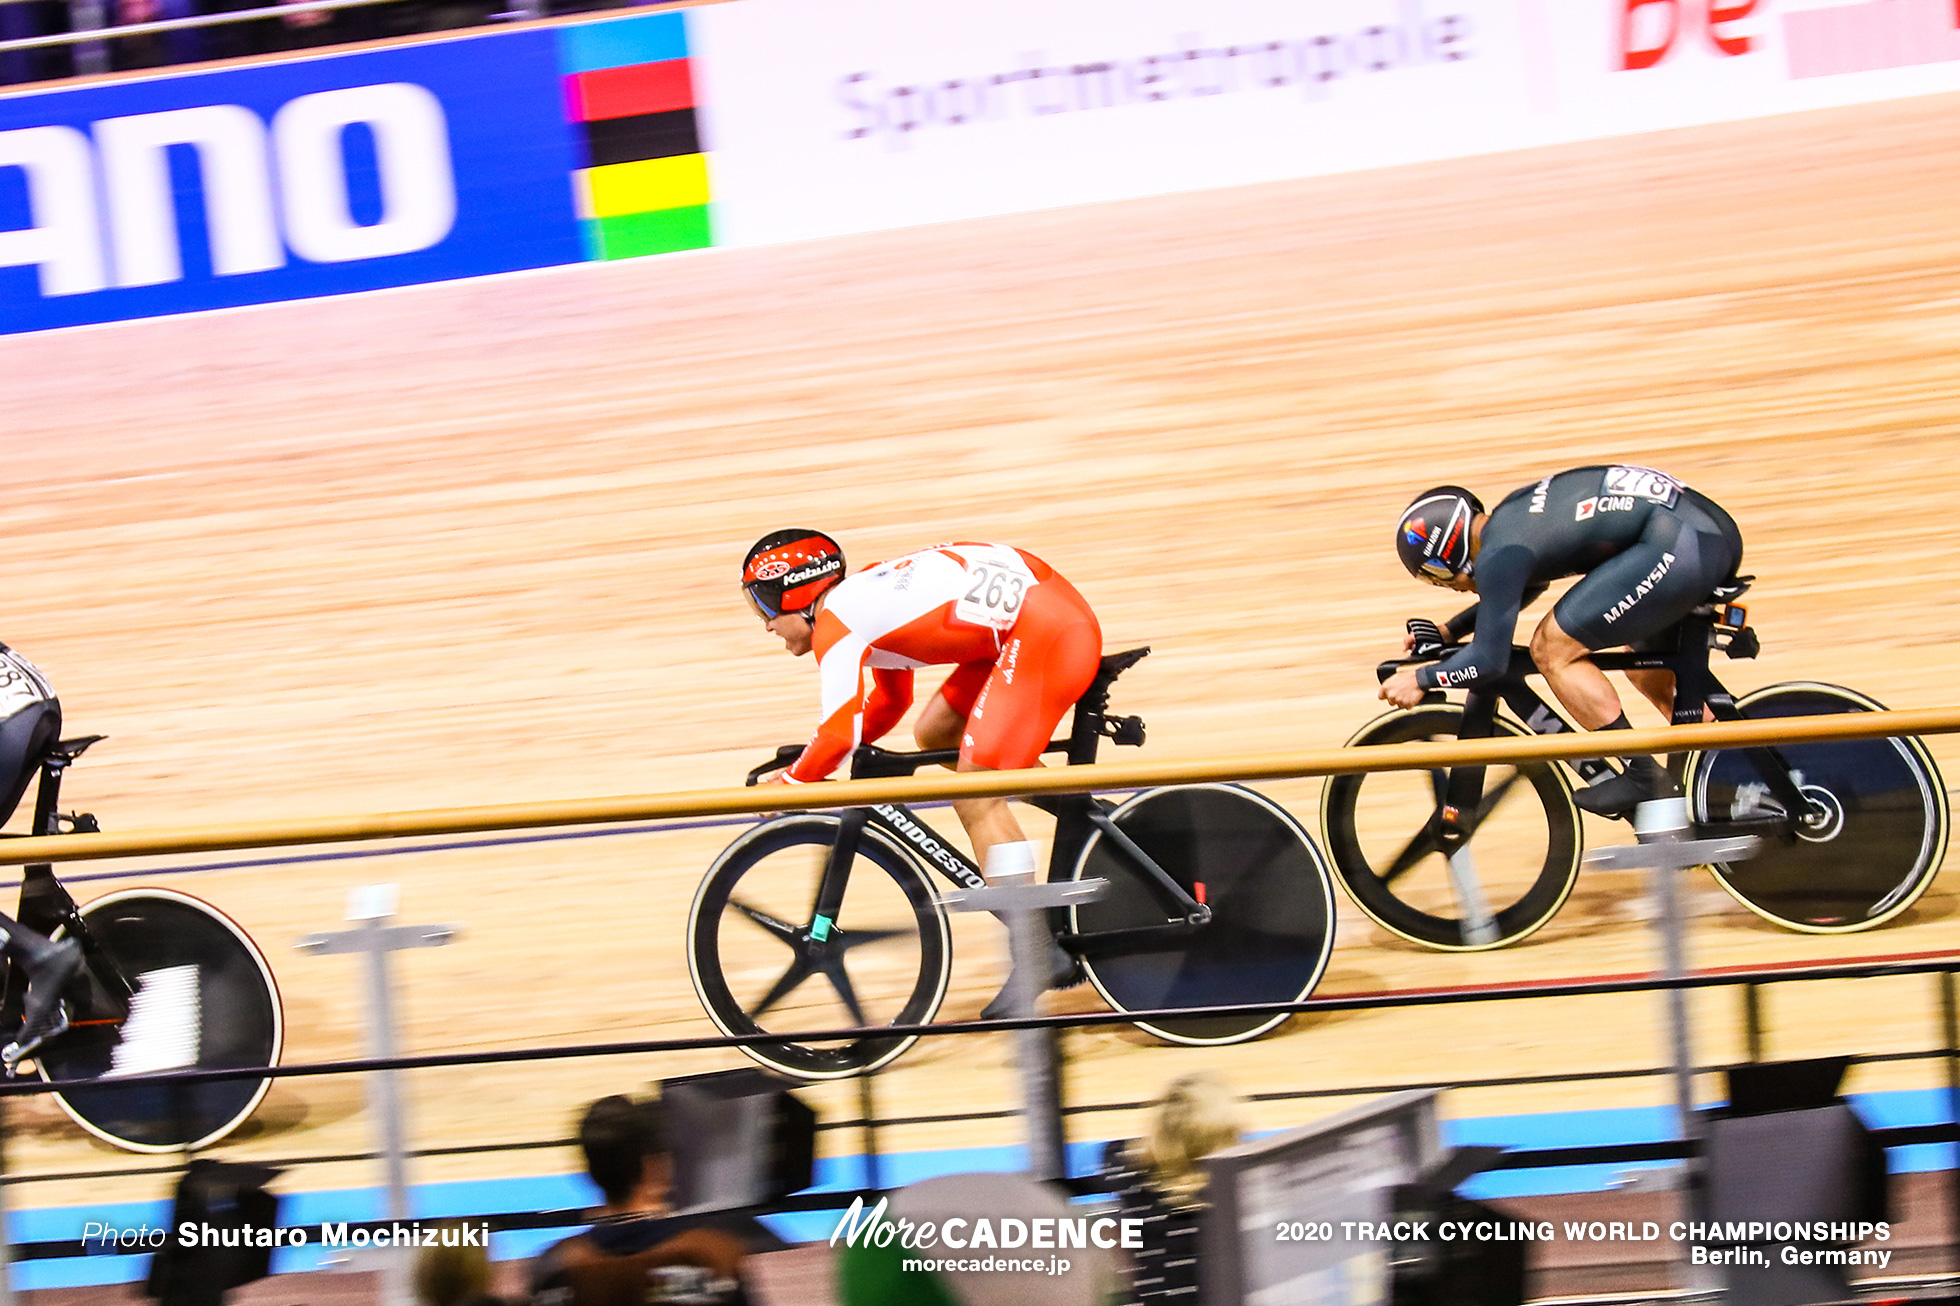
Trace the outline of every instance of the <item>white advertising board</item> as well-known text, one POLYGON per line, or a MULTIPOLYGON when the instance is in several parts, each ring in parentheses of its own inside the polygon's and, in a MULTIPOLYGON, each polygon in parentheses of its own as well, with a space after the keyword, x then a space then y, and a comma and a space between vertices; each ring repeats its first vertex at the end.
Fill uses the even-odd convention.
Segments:
POLYGON ((1552 0, 1521 0, 1528 43, 1543 43, 1527 57, 1529 66, 1550 68, 1550 87, 1540 86, 1538 101, 1550 113, 1558 139, 1570 140, 1666 129, 1960 89, 1960 29, 1954 0, 1552 0))
POLYGON ((739 0, 690 13, 722 243, 751 244, 1327 173, 1475 153, 1514 136, 1524 103, 1514 0, 957 0, 923 6, 915 0, 739 0))
POLYGON ((712 154, 718 244, 748 245, 1372 168, 1960 89, 1960 34, 1952 0, 1165 0, 734 0, 689 11, 706 146, 712 154))

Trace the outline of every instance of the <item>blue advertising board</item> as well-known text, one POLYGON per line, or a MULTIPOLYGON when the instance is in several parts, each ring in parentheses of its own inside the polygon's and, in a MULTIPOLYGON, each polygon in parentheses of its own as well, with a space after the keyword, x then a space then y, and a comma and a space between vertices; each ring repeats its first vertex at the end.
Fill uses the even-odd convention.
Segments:
POLYGON ((557 35, 547 30, 528 30, 0 98, 0 334, 325 295, 577 262, 587 257, 573 190, 573 172, 585 162, 563 104, 557 35))

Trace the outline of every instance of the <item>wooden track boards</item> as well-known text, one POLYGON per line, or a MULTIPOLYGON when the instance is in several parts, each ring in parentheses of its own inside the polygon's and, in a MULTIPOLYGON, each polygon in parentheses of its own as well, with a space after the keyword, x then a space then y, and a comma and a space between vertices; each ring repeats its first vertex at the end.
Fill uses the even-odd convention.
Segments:
MULTIPOLYGON (((9 597, 4 632, 61 687, 70 730, 110 734, 70 776, 69 795, 117 830, 722 785, 813 722, 815 678, 755 626, 732 584, 745 545, 783 523, 830 528, 859 562, 950 537, 1002 538, 1047 556, 1096 604, 1112 649, 1148 641, 1157 653, 1122 680, 1115 707, 1147 716, 1153 759, 1338 743, 1376 712, 1371 664, 1394 650, 1402 617, 1437 605, 1396 568, 1388 533, 1412 491, 1446 478, 1497 492, 1585 460, 1651 462, 1715 496, 1743 524, 1763 658, 1722 667, 1737 691, 1791 677, 1843 681, 1897 707, 1952 702, 1960 569, 1947 516, 1960 491, 1952 356, 1960 337, 1957 100, 1937 97, 1477 159, 739 252, 716 252, 0 341, 7 394, 9 597)), ((170 880, 232 912, 266 947, 285 989, 294 1061, 358 1054, 357 973, 285 946, 339 920, 349 886, 399 879, 405 920, 461 922, 458 946, 406 956, 406 1046, 427 1051, 705 1033, 679 947, 688 896, 730 828, 234 870, 170 880)), ((1664 1053, 1657 999, 1634 998, 1328 1017, 1226 1053, 1158 1048, 1122 1032, 1071 1037, 1073 1100, 1136 1101, 1185 1068, 1219 1066, 1248 1092, 1653 1065, 1664 1053)), ((1598 875, 1534 944, 1492 957, 1442 957, 1401 946, 1347 913, 1324 992, 1627 972, 1653 964, 1630 878, 1598 875)), ((731 1063, 698 1055, 417 1074, 412 1126, 421 1147, 563 1137, 582 1102, 654 1077, 731 1063)), ((1929 1046, 1931 980, 1773 991, 1773 1053, 1929 1046)), ((1950 879, 1896 928, 1845 940, 1788 936, 1715 904, 1698 919, 1690 956, 1701 965, 1920 951, 1960 944, 1950 879)), ((278 1088, 237 1152, 271 1157, 359 1152, 371 1142, 357 1083, 302 1080, 278 1088)), ((917 1048, 879 1086, 883 1112, 925 1113, 1011 1104, 1004 1040, 917 1048)), ((45 1174, 121 1164, 43 1106, 17 1113, 12 1165, 45 1174)), ((1663 1080, 1456 1095, 1463 1114, 1664 1101, 1663 1080)), ((998 932, 966 923, 950 1015, 972 1015, 1000 980, 998 932)), ((418 1180, 572 1168, 550 1151, 419 1162, 418 1180)), ((889 1131, 887 1148, 1012 1140, 1002 1122, 889 1131)), ((1739 1056, 1735 995, 1702 995, 1704 1056, 1739 1056)), ((142 1180, 20 1189, 25 1204, 157 1190, 142 1180)), ((372 1182, 363 1166, 308 1170, 306 1187, 372 1182)), ((1909 1068, 1861 1075, 1863 1088, 1933 1082, 1909 1068)), ((1274 787, 1313 825, 1317 784, 1274 787)), ((1132 1130, 1127 1112, 1075 1124, 1084 1138, 1132 1130)), ((1306 1119, 1317 1105, 1263 1105, 1261 1124, 1306 1119)), ((812 1095, 833 1119, 856 1113, 846 1091, 812 1095)))

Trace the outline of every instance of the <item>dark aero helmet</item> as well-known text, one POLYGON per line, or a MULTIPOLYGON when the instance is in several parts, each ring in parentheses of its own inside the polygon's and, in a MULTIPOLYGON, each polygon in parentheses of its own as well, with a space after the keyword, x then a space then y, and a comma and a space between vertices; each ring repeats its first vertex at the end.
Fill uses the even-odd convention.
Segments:
POLYGON ((1474 517, 1485 510, 1476 495, 1458 486, 1439 486, 1420 495, 1403 514, 1397 527, 1396 544, 1399 557, 1412 576, 1443 587, 1471 571, 1472 553, 1471 527, 1474 517))
POLYGON ((804 529, 784 529, 767 534, 748 551, 742 571, 742 588, 752 608, 767 620, 787 612, 812 617, 818 598, 844 578, 845 562, 840 544, 821 532, 804 529))

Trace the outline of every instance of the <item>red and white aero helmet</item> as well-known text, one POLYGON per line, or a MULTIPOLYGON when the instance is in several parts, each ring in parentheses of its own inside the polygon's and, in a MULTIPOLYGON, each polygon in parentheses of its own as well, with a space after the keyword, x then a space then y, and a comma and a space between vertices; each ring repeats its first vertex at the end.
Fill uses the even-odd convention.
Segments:
POLYGON ((1418 497, 1405 511, 1398 523, 1396 545, 1399 557, 1412 576, 1444 587, 1472 569, 1472 522, 1485 509, 1475 494, 1458 486, 1439 486, 1418 497))
POLYGON ((822 532, 804 529, 782 529, 766 535, 750 549, 743 564, 742 589, 752 608, 767 620, 787 612, 810 617, 820 596, 843 579, 846 562, 840 544, 822 532))

